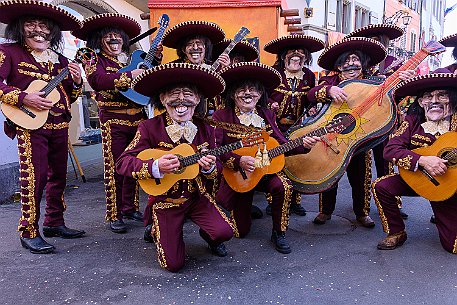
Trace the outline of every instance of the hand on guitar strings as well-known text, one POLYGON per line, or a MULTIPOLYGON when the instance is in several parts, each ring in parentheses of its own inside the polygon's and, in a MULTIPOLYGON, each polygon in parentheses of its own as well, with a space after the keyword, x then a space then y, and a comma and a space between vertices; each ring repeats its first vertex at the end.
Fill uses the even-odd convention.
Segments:
POLYGON ((212 168, 216 163, 216 157, 212 155, 207 155, 202 157, 197 161, 200 166, 202 167, 203 171, 207 172, 211 170, 212 168))
POLYGON ((329 89, 328 93, 331 98, 335 101, 339 103, 342 103, 347 100, 347 95, 345 91, 341 88, 336 86, 333 86, 329 89))
POLYGON ((173 154, 167 154, 165 155, 164 155, 158 159, 158 165, 160 173, 166 174, 173 173, 177 170, 178 170, 180 166, 180 162, 177 156, 173 154))
POLYGON ((78 63, 73 63, 75 62, 69 63, 68 68, 68 69, 72 77, 74 83, 79 86, 83 84, 82 83, 81 69, 78 63))
POLYGON ((446 165, 448 161, 440 158, 436 156, 421 156, 418 161, 418 164, 424 168, 430 175, 435 176, 439 176, 443 175, 446 171, 447 169, 447 165, 446 165))
POLYGON ((316 144, 317 142, 321 140, 321 138, 316 136, 311 136, 313 137, 304 137, 303 140, 303 146, 308 149, 312 149, 316 144))
POLYGON ((142 69, 135 69, 131 71, 132 76, 133 80, 135 78, 143 72, 145 71, 142 69))
POLYGON ((218 60, 221 66, 221 68, 224 68, 229 66, 231 61, 230 62, 230 58, 228 54, 223 53, 223 54, 220 55, 217 60, 218 60))
POLYGON ((403 71, 400 71, 398 76, 400 80, 404 81, 412 78, 416 76, 417 76, 417 74, 415 70, 407 70, 403 71))
POLYGON ((244 169, 244 170, 248 172, 253 172, 255 169, 255 165, 254 167, 255 161, 255 160, 253 157, 249 156, 241 156, 240 161, 240 167, 244 169))
POLYGON ((33 93, 29 93, 24 97, 23 102, 23 104, 28 107, 34 108, 38 110, 50 110, 53 104, 52 101, 49 100, 43 97, 42 96, 46 93, 44 92, 31 92, 33 93))

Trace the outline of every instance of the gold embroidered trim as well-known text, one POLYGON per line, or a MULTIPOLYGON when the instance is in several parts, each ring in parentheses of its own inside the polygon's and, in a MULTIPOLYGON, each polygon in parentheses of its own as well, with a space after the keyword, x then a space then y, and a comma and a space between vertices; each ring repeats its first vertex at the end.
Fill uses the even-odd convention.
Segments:
POLYGON ((315 97, 317 102, 326 102, 328 98, 327 97, 327 86, 323 86, 323 87, 316 91, 315 93, 315 97))
POLYGON ((429 145, 426 143, 418 142, 413 140, 412 139, 410 143, 413 145, 420 147, 426 147, 429 145))
POLYGON ((31 69, 38 70, 39 68, 32 64, 25 62, 21 62, 17 65, 20 67, 26 67, 31 69))
POLYGON ((140 140, 141 136, 141 135, 140 131, 137 130, 135 135, 133 139, 130 144, 126 147, 125 151, 131 150, 136 147, 136 146, 140 140))
POLYGON ((149 167, 148 163, 143 163, 142 168, 137 172, 132 172, 132 177, 135 179, 140 180, 151 179, 152 177, 149 172, 149 167))
POLYGON ((287 231, 287 230, 289 223, 289 214, 292 192, 292 186, 289 180, 285 175, 283 172, 278 172, 276 175, 280 180, 284 188, 284 201, 282 205, 281 222, 280 227, 281 225, 281 231, 283 232, 287 231))
POLYGON ((12 91, 11 91, 2 95, 2 102, 7 103, 5 104, 16 105, 18 102, 20 90, 14 90, 12 91))
POLYGON ((0 50, 0 67, 2 66, 6 57, 6 56, 3 51, 0 50))
POLYGON ((47 74, 43 74, 38 72, 33 72, 20 69, 18 69, 18 72, 25 75, 42 80, 46 81, 50 81, 51 80, 51 76, 47 74))
POLYGON ((234 162, 235 160, 235 158, 234 157, 230 157, 224 164, 224 166, 226 166, 228 168, 233 170, 235 166, 234 162))
POLYGON ((369 150, 365 155, 365 163, 366 169, 365 173, 364 186, 364 206, 363 208, 364 216, 368 216, 370 212, 370 206, 371 194, 370 189, 372 173, 372 150, 369 150))
POLYGON ((109 120, 104 124, 100 124, 102 136, 102 141, 104 165, 104 179, 106 198, 106 212, 105 221, 112 221, 116 220, 117 203, 116 192, 116 186, 114 174, 115 174, 115 168, 114 157, 112 151, 112 147, 111 126, 110 128, 111 121, 109 120))
MULTIPOLYGON (((129 106, 128 102, 117 102, 107 101, 109 102, 101 101, 97 101, 98 108, 99 107, 122 107, 129 106)), ((99 93, 106 98, 108 98, 108 97, 103 94, 100 91, 99 93)), ((110 98, 113 98, 114 96, 110 94, 109 97, 110 98)))
POLYGON ((407 121, 403 121, 399 128, 393 133, 391 134, 390 138, 396 137, 402 135, 409 126, 409 123, 407 121))
POLYGON ((457 131, 457 113, 454 113, 451 118, 450 129, 450 131, 457 131))
POLYGON ((427 142, 431 142, 431 139, 428 137, 418 134, 415 134, 411 137, 414 138, 420 139, 427 142))
POLYGON ((43 129, 53 130, 57 130, 69 128, 69 122, 64 122, 56 124, 52 123, 46 123, 43 125, 43 129))
POLYGON ((410 155, 407 155, 406 157, 398 159, 397 164, 397 166, 401 167, 407 170, 410 170, 411 166, 411 160, 414 158, 410 155))
POLYGON ((230 214, 230 220, 232 224, 232 228, 234 233, 234 235, 236 238, 240 238, 240 236, 237 226, 233 211, 231 211, 230 214))
POLYGON ((106 69, 105 67, 106 71, 116 72, 120 69, 117 68, 111 67, 106 67, 106 69))
POLYGON ((166 149, 170 149, 174 148, 174 145, 169 143, 163 142, 162 141, 158 143, 158 146, 168 148, 166 149))
POLYGON ((381 181, 390 177, 398 175, 398 174, 393 173, 395 174, 391 174, 375 179, 373 182, 371 186, 374 199, 376 205, 378 209, 384 232, 388 234, 390 233, 390 231, 388 223, 387 218, 384 212, 379 199, 378 198, 375 188, 377 183, 381 181))
POLYGON ((86 75, 86 76, 90 76, 92 74, 97 70, 97 66, 94 64, 92 65, 86 65, 84 68, 86 75))
POLYGON ((222 217, 229 225, 232 229, 233 230, 235 230, 234 225, 227 216, 220 208, 217 204, 215 200, 210 194, 206 193, 202 194, 210 201, 210 203, 214 205, 214 206, 222 217))
POLYGON ((114 84, 115 88, 120 89, 124 89, 129 88, 132 80, 130 77, 128 77, 126 72, 123 72, 119 78, 114 80, 114 84))
POLYGON ((456 254, 457 254, 457 235, 454 243, 454 245, 453 252, 451 253, 456 254))
POLYGON ((165 254, 162 245, 160 241, 160 227, 156 212, 156 209, 163 209, 168 207, 164 207, 164 205, 168 205, 171 203, 158 202, 153 205, 152 208, 153 228, 152 232, 153 231, 157 253, 157 257, 159 264, 162 268, 167 268, 167 264, 165 254))

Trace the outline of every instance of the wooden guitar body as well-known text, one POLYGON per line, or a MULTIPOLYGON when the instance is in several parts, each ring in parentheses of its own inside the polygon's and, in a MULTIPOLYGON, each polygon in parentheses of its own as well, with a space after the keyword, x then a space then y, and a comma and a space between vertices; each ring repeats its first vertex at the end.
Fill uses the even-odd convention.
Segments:
POLYGON ((439 137, 431 146, 414 149, 413 151, 424 156, 436 156, 449 160, 447 164, 448 168, 444 175, 432 177, 440 184, 436 186, 422 171, 418 170, 413 172, 399 167, 399 172, 404 181, 419 195, 431 201, 443 201, 449 198, 455 194, 457 190, 457 132, 447 132, 439 137))
MULTIPOLYGON (((243 193, 251 190, 257 185, 264 175, 276 173, 280 171, 284 168, 285 160, 284 155, 280 155, 270 160, 270 165, 255 169, 252 173, 246 171, 245 173, 248 179, 244 179, 242 175, 239 171, 235 171, 226 167, 223 168, 223 175, 226 181, 231 188, 237 192, 243 193)), ((245 147, 238 149, 234 151, 237 155, 255 157, 258 150, 258 146, 254 146, 250 147, 245 147)), ((270 137, 266 143, 267 151, 280 145, 274 138, 270 137)))
POLYGON ((326 126, 330 120, 352 116, 353 122, 344 130, 338 133, 330 133, 323 136, 324 140, 319 142, 306 154, 295 155, 286 157, 285 172, 292 181, 294 188, 304 193, 318 193, 328 189, 338 181, 344 173, 353 154, 383 140, 393 128, 396 120, 397 112, 391 93, 380 90, 380 94, 376 95, 375 100, 368 109, 360 107, 367 97, 373 95, 379 88, 379 83, 368 80, 352 80, 343 82, 338 86, 343 88, 348 95, 347 101, 342 104, 335 102, 326 105, 314 119, 307 121, 307 125, 294 127, 289 134, 289 139, 294 139, 311 132, 317 128, 326 126))
MULTIPOLYGON (((189 179, 194 179, 198 175, 200 170, 198 164, 194 164, 183 168, 178 172, 173 174, 165 174, 163 178, 160 179, 160 184, 157 183, 155 179, 144 179, 138 180, 140 185, 145 192, 151 195, 156 196, 161 195, 167 192, 174 184, 180 180, 189 179)), ((173 154, 178 156, 189 156, 195 153, 194 149, 191 145, 187 144, 180 144, 171 150, 147 149, 139 153, 137 157, 142 160, 148 160, 153 159, 155 160, 166 154, 173 154)))
MULTIPOLYGON (((35 130, 43 126, 48 118, 49 110, 38 110, 38 109, 25 106, 26 105, 22 106, 24 110, 16 106, 10 105, 5 103, 1 103, 1 110, 5 116, 17 125, 30 130, 35 130)), ((29 93, 36 92, 40 92, 48 83, 42 80, 33 80, 29 85, 25 92, 29 93)), ((47 99, 53 102, 53 105, 60 100, 60 94, 55 88, 46 96, 46 100, 47 99)))

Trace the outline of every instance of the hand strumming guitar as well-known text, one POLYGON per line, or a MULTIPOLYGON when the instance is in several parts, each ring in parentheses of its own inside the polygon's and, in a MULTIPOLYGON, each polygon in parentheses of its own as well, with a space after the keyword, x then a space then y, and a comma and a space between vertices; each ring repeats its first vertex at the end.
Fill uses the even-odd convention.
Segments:
POLYGON ((49 100, 44 97, 41 97, 46 93, 44 92, 31 92, 33 93, 28 93, 24 98, 23 100, 23 104, 28 107, 34 108, 38 110, 48 110, 52 108, 53 102, 49 100))
POLYGON ((447 168, 447 164, 448 160, 445 160, 440 158, 436 156, 421 156, 418 161, 419 165, 421 166, 428 172, 433 176, 438 176, 442 175, 446 172, 447 168))
POLYGON ((255 169, 255 165, 254 167, 255 161, 255 160, 253 157, 249 156, 241 156, 240 161, 240 167, 246 171, 249 172, 253 172, 255 169))
POLYGON ((336 86, 332 86, 329 90, 328 93, 331 98, 335 101, 341 103, 342 103, 347 100, 347 93, 341 88, 336 86))
POLYGON ((158 165, 160 173, 165 174, 173 173, 175 171, 180 168, 180 162, 177 156, 173 154, 168 154, 164 155, 158 159, 158 165))
POLYGON ((312 149, 315 145, 317 142, 321 140, 321 138, 316 136, 311 136, 313 137, 304 137, 303 140, 303 146, 308 149, 312 149))

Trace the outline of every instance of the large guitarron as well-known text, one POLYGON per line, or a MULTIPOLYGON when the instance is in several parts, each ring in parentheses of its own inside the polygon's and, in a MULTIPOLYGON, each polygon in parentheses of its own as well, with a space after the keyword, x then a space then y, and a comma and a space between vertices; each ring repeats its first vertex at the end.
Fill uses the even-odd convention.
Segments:
POLYGON ((431 41, 411 58, 399 69, 385 80, 382 84, 378 82, 369 80, 351 80, 340 83, 339 87, 343 88, 348 96, 347 101, 342 104, 332 103, 326 104, 319 114, 314 119, 292 129, 289 136, 290 139, 295 139, 316 129, 326 126, 328 122, 340 118, 345 118, 346 128, 338 133, 331 133, 322 137, 323 141, 319 142, 308 154, 290 156, 286 157, 285 173, 292 181, 294 188, 304 193, 318 193, 328 189, 338 181, 344 173, 351 158, 354 153, 369 148, 385 139, 394 127, 397 117, 396 105, 392 95, 392 89, 401 81, 398 77, 400 71, 414 69, 429 55, 438 54, 445 51, 445 47, 437 42, 431 41))

